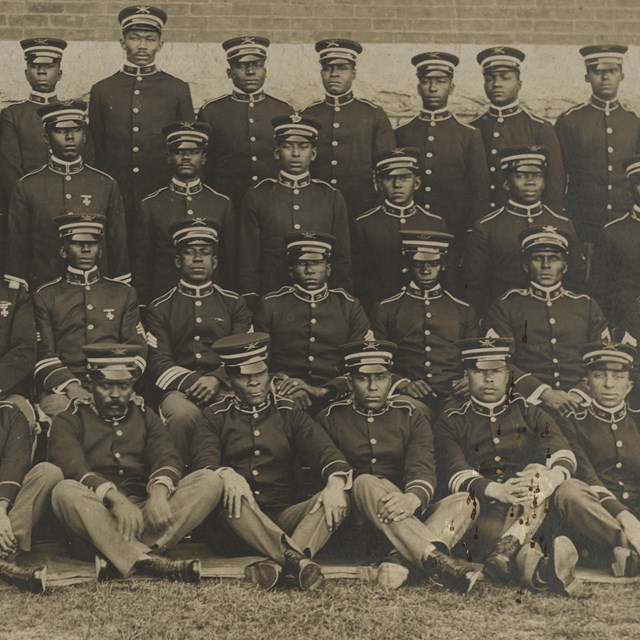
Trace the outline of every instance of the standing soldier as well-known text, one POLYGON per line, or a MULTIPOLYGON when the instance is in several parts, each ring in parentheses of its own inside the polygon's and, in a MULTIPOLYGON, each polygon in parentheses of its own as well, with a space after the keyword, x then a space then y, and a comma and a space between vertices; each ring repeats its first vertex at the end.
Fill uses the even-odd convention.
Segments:
POLYGON ((121 45, 127 57, 122 70, 92 86, 90 97, 90 130, 95 150, 97 166, 116 179, 123 195, 127 221, 127 242, 132 246, 133 219, 138 202, 167 183, 171 177, 168 165, 165 161, 165 139, 162 133, 163 126, 170 121, 193 121, 194 113, 188 84, 156 68, 155 59, 163 44, 162 31, 168 15, 162 10, 152 6, 142 5, 124 8, 117 17, 122 29, 121 45))
POLYGON ((344 196, 352 225, 356 216, 374 206, 377 200, 373 182, 373 157, 375 153, 392 148, 395 144, 394 134, 388 117, 382 108, 366 100, 353 97, 352 84, 356 76, 356 59, 363 49, 359 43, 344 39, 330 39, 317 42, 315 48, 320 58, 322 82, 326 93, 324 99, 312 104, 302 113, 319 121, 322 127, 318 142, 318 156, 314 165, 314 175, 340 190, 344 196))
POLYGON ((167 143, 167 160, 174 174, 169 185, 144 198, 138 207, 134 235, 136 251, 133 258, 133 280, 142 304, 146 305, 175 285, 180 275, 174 264, 175 249, 169 227, 176 220, 182 218, 192 219, 206 217, 212 219, 221 230, 220 247, 218 254, 222 256, 221 267, 223 274, 220 279, 225 286, 232 279, 236 258, 234 247, 235 235, 232 204, 228 197, 216 192, 201 181, 200 172, 207 159, 206 147, 211 131, 207 124, 196 122, 174 122, 165 126, 163 130, 167 143))
POLYGON ((628 47, 617 45, 590 45, 579 50, 586 64, 585 81, 591 85, 592 95, 588 102, 576 106, 559 116, 555 126, 562 150, 568 181, 566 200, 566 213, 574 223, 581 239, 588 244, 599 240, 603 226, 609 221, 627 211, 631 205, 623 164, 623 160, 640 153, 640 119, 632 112, 622 107, 617 98, 618 88, 624 77, 622 69, 623 58, 628 47))
POLYGON ((227 73, 233 84, 232 92, 204 104, 198 113, 198 120, 209 124, 212 129, 208 150, 208 163, 204 170, 205 182, 217 191, 230 197, 237 211, 247 190, 265 178, 273 176, 278 171, 278 164, 273 155, 272 127, 271 122, 274 117, 294 113, 290 105, 264 92, 263 87, 266 77, 266 62, 269 39, 257 36, 242 36, 230 39, 222 43, 229 66, 227 73))
POLYGON ((469 124, 479 128, 482 136, 491 178, 490 208, 502 206, 506 198, 502 191, 502 180, 499 153, 503 148, 527 145, 545 146, 549 150, 548 157, 547 187, 545 191, 544 202, 553 211, 562 213, 564 205, 565 177, 560 146, 552 125, 547 121, 532 114, 519 103, 518 96, 521 87, 520 68, 525 56, 524 52, 511 47, 494 47, 481 51, 477 57, 478 63, 482 66, 485 92, 490 101, 489 110, 469 124))

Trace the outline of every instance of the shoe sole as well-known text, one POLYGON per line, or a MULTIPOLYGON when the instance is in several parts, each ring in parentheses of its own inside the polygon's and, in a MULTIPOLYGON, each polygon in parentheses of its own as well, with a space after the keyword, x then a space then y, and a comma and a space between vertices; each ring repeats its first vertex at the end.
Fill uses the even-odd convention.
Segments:
POLYGON ((44 594, 46 589, 47 570, 47 566, 43 566, 37 570, 34 575, 34 580, 36 580, 38 584, 37 589, 34 589, 34 592, 37 593, 44 594))
POLYGON ((319 565, 313 562, 309 562, 299 569, 300 571, 298 577, 298 584, 301 590, 308 591, 314 590, 320 588, 323 584, 325 579, 319 565))
POLYGON ((254 569, 256 570, 255 577, 258 584, 264 589, 268 591, 273 589, 277 584, 281 574, 281 568, 276 564, 272 562, 259 562, 254 569))
POLYGON ((188 568, 184 577, 184 581, 190 583, 198 583, 201 578, 201 564, 200 560, 193 560, 189 561, 188 568))
POLYGON ((569 596, 575 595, 581 588, 581 581, 576 578, 574 571, 579 558, 577 550, 568 537, 560 536, 553 541, 553 563, 555 575, 560 584, 560 593, 569 596))
POLYGON ((612 572, 615 577, 625 577, 627 574, 627 563, 631 555, 631 551, 627 548, 623 547, 615 547, 613 551, 614 561, 611 565, 612 572))
POLYGON ((409 577, 409 570, 403 566, 395 563, 387 562, 382 562, 378 568, 376 580, 379 585, 387 589, 394 590, 399 588, 406 583, 409 577))
POLYGON ((505 569, 499 568, 491 561, 491 558, 487 558, 484 564, 482 571, 486 578, 494 582, 506 584, 513 584, 515 580, 513 567, 513 563, 507 563, 505 569))

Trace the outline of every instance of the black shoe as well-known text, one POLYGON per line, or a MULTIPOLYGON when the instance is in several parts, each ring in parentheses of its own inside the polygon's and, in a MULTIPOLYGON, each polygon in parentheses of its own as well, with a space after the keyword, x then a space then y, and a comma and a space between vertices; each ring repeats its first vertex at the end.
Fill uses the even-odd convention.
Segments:
POLYGON ((46 566, 36 567, 21 567, 5 561, 0 561, 0 579, 21 589, 39 594, 44 593, 46 588, 46 575, 47 571, 46 566))
POLYGON ((195 583, 199 582, 201 575, 201 565, 199 559, 187 560, 173 560, 155 555, 150 555, 135 563, 134 568, 141 572, 171 580, 191 583, 195 583))
POLYGON ((553 540, 552 557, 542 557, 537 566, 534 581, 552 590, 567 596, 575 595, 581 589, 581 583, 575 576, 574 572, 578 559, 578 553, 575 547, 567 536, 559 536, 553 540))
POLYGON ((484 565, 484 574, 493 581, 510 584, 516 581, 515 559, 522 545, 514 536, 509 535, 500 539, 490 554, 486 559, 484 565))
POLYGON ((253 574, 255 577, 255 581, 263 588, 267 590, 272 590, 277 584, 280 578, 282 571, 282 567, 273 561, 263 561, 257 563, 254 568, 255 570, 253 574))
POLYGON ((468 593, 473 587, 482 572, 472 564, 464 560, 453 558, 438 550, 434 550, 421 560, 421 567, 425 576, 436 580, 446 587, 457 592, 464 594, 468 593))
POLYGON ((410 568, 406 560, 396 549, 392 550, 378 567, 376 579, 378 584, 387 589, 395 590, 402 586, 408 579, 410 575, 410 568))
POLYGON ((613 551, 614 561, 611 566, 614 577, 630 577, 640 575, 640 555, 634 550, 623 547, 615 547, 613 551))
POLYGON ((324 579, 320 566, 316 563, 308 559, 302 554, 290 548, 284 549, 285 567, 285 571, 294 577, 298 585, 301 590, 314 590, 322 586, 324 579))

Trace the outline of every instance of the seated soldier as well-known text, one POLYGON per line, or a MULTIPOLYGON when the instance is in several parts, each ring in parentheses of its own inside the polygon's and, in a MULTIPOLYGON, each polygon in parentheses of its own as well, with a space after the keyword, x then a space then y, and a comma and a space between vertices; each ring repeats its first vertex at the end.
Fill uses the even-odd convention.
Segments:
POLYGON ((210 348, 216 340, 227 335, 247 332, 251 325, 251 318, 244 302, 238 294, 221 288, 212 282, 217 266, 217 252, 218 229, 210 218, 176 220, 170 228, 176 250, 175 263, 180 273, 178 285, 150 304, 147 317, 150 374, 155 381, 155 387, 164 394, 160 403, 160 413, 184 462, 188 462, 191 437, 202 408, 214 401, 225 378, 218 354, 210 348))
MULTIPOLYGON (((447 477, 449 492, 470 494, 477 500, 480 515, 475 524, 475 535, 464 541, 474 560, 484 561, 484 573, 493 580, 508 583, 517 581, 533 590, 554 590, 569 595, 577 590, 578 583, 572 574, 579 555, 567 537, 554 537, 550 556, 543 555, 534 536, 545 518, 546 511, 553 509, 552 494, 576 469, 576 460, 558 426, 546 413, 528 404, 519 396, 509 397, 509 355, 513 348, 513 339, 486 339, 462 340, 460 347, 471 399, 459 407, 445 410, 434 427, 437 456, 447 477)), ((544 539, 552 539, 548 531, 544 539)))
POLYGON ((276 374, 275 389, 278 394, 296 400, 302 409, 316 409, 341 392, 348 392, 344 378, 337 378, 339 367, 338 347, 346 342, 371 337, 368 319, 358 301, 341 289, 329 289, 327 284, 332 270, 331 255, 336 240, 331 234, 310 232, 295 232, 284 236, 293 284, 265 296, 259 301, 254 317, 254 330, 270 334, 271 339, 269 369, 276 374))
POLYGON ((233 207, 229 198, 204 185, 200 177, 200 172, 207 159, 206 149, 211 129, 208 124, 197 122, 171 122, 162 129, 167 141, 167 159, 173 173, 170 184, 145 197, 137 206, 134 230, 135 255, 132 259, 133 271, 133 283, 137 290, 141 304, 147 305, 177 283, 179 275, 174 262, 175 251, 169 227, 178 218, 195 218, 205 216, 212 219, 221 230, 220 247, 218 252, 222 259, 220 278, 225 287, 231 282, 236 259, 234 245, 235 237, 233 207))
POLYGON ((409 573, 403 561, 419 568, 423 574, 463 593, 471 589, 480 572, 469 563, 449 557, 449 553, 472 523, 475 516, 473 502, 463 493, 452 494, 432 507, 426 522, 420 522, 433 498, 436 482, 436 469, 431 428, 425 417, 408 402, 388 399, 392 383, 390 371, 396 344, 384 341, 365 341, 346 344, 340 348, 353 398, 336 402, 321 412, 317 419, 347 458, 356 475, 351 492, 353 525, 364 521, 381 531, 397 550, 378 568, 378 582, 388 587, 397 588, 407 579, 409 573))
POLYGON ((588 408, 571 413, 560 423, 577 458, 578 466, 575 479, 568 480, 559 487, 554 497, 558 511, 569 527, 570 535, 581 548, 585 548, 592 563, 599 564, 611 563, 614 576, 640 576, 640 461, 638 454, 640 447, 640 423, 639 412, 630 408, 626 399, 632 387, 630 376, 637 353, 630 345, 598 342, 587 345, 583 350, 586 369, 586 388, 591 398, 588 408))
POLYGON ((345 517, 348 507, 347 494, 351 481, 351 469, 323 429, 289 400, 269 392, 269 374, 267 365, 269 336, 262 332, 220 338, 213 346, 223 361, 234 395, 206 408, 192 440, 192 469, 214 469, 222 480, 224 487, 224 500, 215 513, 214 540, 226 550, 245 555, 258 552, 271 559, 257 565, 257 582, 267 589, 275 587, 282 575, 292 577, 303 590, 319 588, 324 580, 320 567, 311 559, 324 545, 345 517), (310 499, 298 502, 295 469, 298 457, 306 459, 326 482, 325 488, 310 499))
POLYGON ((220 481, 212 472, 205 470, 182 477, 183 465, 160 418, 133 396, 133 386, 139 374, 137 359, 142 357, 143 349, 139 346, 120 344, 94 344, 83 347, 91 377, 94 402, 90 407, 79 403, 57 416, 52 425, 49 440, 49 460, 61 469, 65 478, 54 490, 52 500, 55 514, 72 536, 72 545, 78 539, 98 550, 96 565, 99 580, 114 574, 113 567, 123 576, 129 575, 133 570, 179 581, 196 582, 200 579, 200 560, 169 560, 158 555, 176 544, 206 517, 218 501, 222 489, 220 481))
POLYGON ((402 250, 412 281, 397 294, 374 305, 371 314, 372 329, 376 338, 390 340, 398 344, 393 371, 402 378, 394 386, 393 391, 402 393, 429 407, 428 415, 435 413, 455 394, 463 394, 466 388, 464 381, 457 341, 477 336, 478 327, 475 313, 470 305, 456 298, 442 288, 441 281, 445 268, 444 259, 453 236, 445 233, 401 231, 402 250))
POLYGON ((393 149, 376 154, 375 177, 378 190, 384 198, 383 204, 360 215, 355 221, 352 241, 354 261, 354 291, 368 310, 374 302, 382 300, 394 294, 407 282, 405 266, 402 259, 400 230, 425 231, 447 231, 444 219, 414 202, 414 198, 421 186, 419 149, 411 147, 393 149))
POLYGON ((64 478, 58 468, 48 463, 40 463, 31 469, 32 432, 25 416, 14 406, 7 402, 0 402, 0 579, 19 587, 38 593, 44 592, 46 584, 46 567, 18 566, 14 561, 19 556, 32 550, 32 531, 49 505, 52 489, 64 478))
POLYGON ((81 347, 90 342, 118 342, 143 346, 138 363, 141 372, 145 370, 146 342, 145 333, 140 321, 138 301, 135 290, 128 285, 110 278, 103 277, 97 265, 102 253, 101 240, 104 233, 105 217, 97 214, 67 214, 56 218, 61 245, 59 251, 66 264, 66 271, 64 275, 40 287, 32 296, 38 334, 38 358, 34 372, 40 410, 51 420, 74 400, 84 403, 91 403, 91 394, 88 387, 86 360, 81 347))
POLYGON ((514 339, 515 347, 512 362, 519 369, 514 390, 525 397, 529 403, 537 404, 541 401, 549 408, 562 412, 577 408, 581 401, 580 396, 568 393, 584 375, 580 350, 586 343, 603 338, 608 332, 606 322, 596 301, 584 294, 576 294, 563 288, 563 280, 567 270, 568 233, 552 226, 528 228, 519 234, 524 262, 523 266, 531 281, 527 289, 512 289, 496 300, 490 308, 483 326, 487 331, 487 337, 509 337, 514 339))

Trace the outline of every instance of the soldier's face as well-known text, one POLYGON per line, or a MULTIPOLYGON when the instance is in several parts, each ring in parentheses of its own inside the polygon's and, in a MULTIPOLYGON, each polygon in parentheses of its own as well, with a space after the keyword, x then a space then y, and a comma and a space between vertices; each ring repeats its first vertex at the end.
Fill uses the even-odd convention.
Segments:
POLYGON ((482 369, 470 368, 465 370, 465 377, 468 382, 470 395, 481 402, 490 403, 497 402, 506 395, 509 376, 509 369, 505 364, 496 368, 488 369, 482 369))
POLYGON ((398 206, 407 206, 414 198, 415 192, 419 189, 421 182, 420 177, 413 173, 396 175, 383 175, 379 180, 379 184, 386 200, 398 206))
POLYGON ((74 161, 79 157, 86 138, 86 126, 63 127, 47 127, 45 136, 54 155, 58 158, 65 161, 74 161))
POLYGON ((600 405, 607 408, 611 408, 616 407, 622 403, 631 390, 633 384, 630 379, 628 371, 616 370, 596 370, 588 370, 586 384, 590 396, 600 405))
POLYGON ((495 70, 484 73, 484 87, 486 95, 493 104, 497 106, 503 106, 514 102, 517 98, 521 87, 521 83, 518 72, 514 70, 495 70))
POLYGON ((94 401, 98 414, 102 417, 108 419, 118 418, 122 416, 126 413, 129 401, 133 392, 134 378, 124 380, 105 380, 99 379, 93 381, 92 386, 94 401))
POLYGON ((529 256, 525 264, 525 270, 528 274, 531 281, 544 287, 551 287, 560 282, 567 270, 567 264, 565 254, 559 251, 536 251, 529 256))
POLYGON ((413 281, 421 288, 426 290, 434 286, 439 282, 441 273, 445 267, 441 259, 433 260, 411 260, 410 265, 411 271, 413 275, 413 281))
POLYGON ((82 271, 87 271, 93 268, 102 254, 102 250, 99 241, 72 241, 66 240, 60 250, 61 257, 65 260, 67 265, 82 271))
POLYGON ((309 169, 311 162, 317 157, 317 148, 313 146, 311 142, 281 142, 274 148, 274 156, 280 163, 281 167, 284 171, 293 175, 300 175, 306 173, 309 169))
POLYGON ((54 91, 56 86, 62 75, 62 71, 60 67, 60 62, 56 62, 44 64, 36 64, 28 62, 25 72, 25 76, 31 87, 35 91, 43 93, 50 93, 54 91))
POLYGON ((206 152, 195 143, 186 143, 181 143, 180 148, 174 146, 169 149, 168 156, 168 162, 172 169, 174 176, 185 181, 192 180, 198 177, 201 167, 206 163, 206 152))
POLYGON ((431 76, 419 78, 418 92, 422 99, 423 105, 426 109, 433 110, 443 109, 447 106, 449 97, 453 91, 454 87, 451 76, 431 76))
POLYGON ((589 67, 585 76, 585 81, 590 84, 593 94, 597 97, 603 100, 609 100, 614 99, 617 95, 620 82, 624 79, 624 74, 620 65, 612 65, 604 69, 597 69, 594 67, 589 67))
POLYGON ((323 64, 321 68, 321 78, 325 91, 330 95, 338 96, 347 93, 351 88, 356 75, 355 65, 352 63, 338 63, 334 64, 323 64))
POLYGON ((124 50, 127 61, 132 64, 138 66, 146 66, 154 63, 157 53, 161 50, 163 43, 161 36, 158 32, 151 30, 141 30, 135 29, 129 31, 124 34, 120 41, 122 49, 124 50))
POLYGON ((347 378, 356 403, 360 408, 368 410, 376 410, 382 408, 385 404, 391 388, 392 380, 391 373, 387 371, 379 373, 352 373, 347 378))
POLYGON ((504 183, 504 188, 508 193, 510 198, 516 202, 521 204, 528 205, 534 204, 541 199, 544 188, 544 175, 542 171, 512 171, 507 177, 504 183))
POLYGON ((293 282, 309 290, 315 290, 320 288, 326 284, 331 274, 331 266, 325 258, 320 260, 300 260, 294 263, 290 268, 293 282))
POLYGON ((269 390, 269 385, 270 377, 267 369, 260 373, 252 374, 242 374, 236 371, 232 368, 228 371, 230 384, 231 388, 242 403, 252 406, 258 405, 266 401, 269 390))
POLYGON ((196 285, 211 281, 217 265, 214 247, 208 245, 200 246, 188 246, 181 249, 176 257, 176 265, 179 270, 182 277, 187 283, 196 285))
POLYGON ((265 82, 267 72, 264 60, 251 61, 232 63, 229 69, 227 69, 227 75, 232 81, 235 87, 246 93, 253 93, 261 89, 265 82))

